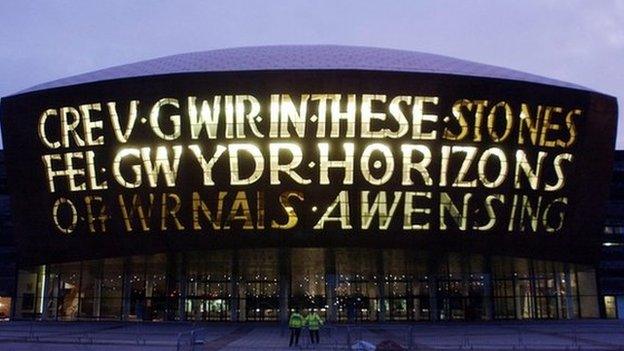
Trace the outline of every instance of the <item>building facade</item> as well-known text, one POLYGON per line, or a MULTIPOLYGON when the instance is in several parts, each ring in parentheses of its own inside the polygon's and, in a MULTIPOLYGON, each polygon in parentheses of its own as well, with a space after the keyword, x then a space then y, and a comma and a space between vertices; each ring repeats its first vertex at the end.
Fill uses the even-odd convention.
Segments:
POLYGON ((14 318, 73 320, 160 320, 285 321, 292 309, 316 309, 331 322, 588 318, 601 315, 595 268, 599 261, 613 156, 617 110, 616 99, 572 84, 510 70, 435 55, 384 49, 331 46, 279 46, 219 50, 179 55, 107 69, 43 84, 2 99, 1 112, 19 269, 13 313, 14 318))

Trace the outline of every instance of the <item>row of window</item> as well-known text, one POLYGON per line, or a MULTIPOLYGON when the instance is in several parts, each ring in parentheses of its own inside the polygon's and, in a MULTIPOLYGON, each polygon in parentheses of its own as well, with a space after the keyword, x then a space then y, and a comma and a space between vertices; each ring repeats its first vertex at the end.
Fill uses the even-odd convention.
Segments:
POLYGON ((572 264, 505 257, 485 257, 480 255, 427 253, 407 250, 292 248, 204 252, 105 259, 35 267, 20 271, 15 314, 16 318, 88 319, 93 318, 105 319, 196 320, 273 320, 279 317, 281 292, 289 292, 288 308, 317 309, 332 320, 358 320, 484 319, 593 317, 598 315, 594 270, 572 264))

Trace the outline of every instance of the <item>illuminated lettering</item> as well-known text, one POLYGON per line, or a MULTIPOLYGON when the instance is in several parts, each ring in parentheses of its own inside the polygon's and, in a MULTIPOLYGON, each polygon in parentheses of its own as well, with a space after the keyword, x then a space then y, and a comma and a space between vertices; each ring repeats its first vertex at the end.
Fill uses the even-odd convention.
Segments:
POLYGON ((85 181, 77 183, 76 178, 77 176, 81 177, 85 176, 85 169, 78 169, 74 168, 74 159, 82 160, 84 157, 82 152, 74 152, 73 153, 44 155, 42 158, 44 165, 46 171, 49 189, 51 193, 55 193, 55 188, 54 177, 67 177, 68 187, 69 191, 82 191, 87 189, 85 181), (53 161, 58 161, 63 160, 64 162, 63 169, 59 170, 54 170, 53 161))
POLYGON ((51 149, 55 149, 61 147, 61 142, 57 141, 51 142, 48 138, 46 132, 46 124, 48 117, 53 116, 58 116, 56 109, 49 109, 41 114, 38 125, 38 134, 41 141, 45 146, 51 149))
POLYGON ((213 179, 212 172, 214 166, 220 157, 227 149, 224 145, 217 145, 214 154, 208 161, 203 157, 201 149, 199 145, 195 144, 193 145, 189 145, 188 148, 192 151, 201 167, 203 172, 203 186, 211 186, 216 184, 213 179))
POLYGON ((153 106, 151 110, 149 121, 150 121, 150 125, 155 135, 164 140, 174 140, 181 136, 181 116, 178 114, 173 114, 169 116, 169 119, 173 125, 173 130, 170 134, 165 134, 162 130, 160 124, 160 116, 163 106, 172 106, 178 110, 180 106, 177 99, 169 98, 163 98, 156 102, 153 106))
POLYGON ((115 156, 113 163, 113 175, 118 184, 119 184, 126 188, 135 188, 139 187, 142 183, 142 173, 140 164, 133 164, 131 168, 133 175, 133 180, 129 181, 122 175, 121 170, 121 166, 125 159, 132 157, 137 159, 139 163, 141 158, 141 153, 139 149, 133 148, 126 148, 120 150, 115 156))
POLYGON ((548 134, 551 130, 555 131, 560 129, 560 125, 552 122, 552 118, 555 113, 562 113, 562 107, 555 107, 547 106, 544 113, 544 118, 541 133, 540 142, 540 146, 553 147, 557 144, 555 140, 550 140, 548 134))
MULTIPOLYGON (((321 138, 325 137, 326 130, 327 116, 327 103, 332 97, 328 94, 312 94, 310 101, 318 101, 317 116, 316 115, 317 123, 317 130, 316 137, 321 138)), ((274 106, 274 99, 272 94, 271 99, 271 109, 273 112, 274 106)), ((271 134, 271 137, 277 137, 277 132, 271 134)), ((272 132, 273 130, 273 126, 278 124, 272 122, 272 132)), ((274 108, 278 111, 278 106, 274 108)), ((310 120, 315 120, 312 116, 310 120)), ((276 101, 279 102, 279 99, 276 101)))
MULTIPOLYGON (((467 109, 468 111, 472 111, 473 103, 469 100, 463 99, 455 102, 452 108, 452 115, 456 120, 458 124, 460 129, 459 133, 455 133, 448 128, 448 126, 444 128, 443 138, 447 140, 458 141, 463 140, 468 134, 469 130, 469 126, 464 113, 463 109, 467 109)), ((451 118, 445 117, 445 122, 451 118)))
POLYGON ((87 172, 88 176, 88 188, 92 190, 104 190, 108 188, 107 180, 105 180, 99 184, 97 177, 97 173, 95 163, 95 155, 94 151, 85 151, 86 159, 87 172))
POLYGON ((477 151, 477 147, 469 146, 453 146, 451 150, 453 154, 454 153, 466 153, 457 176, 455 180, 452 185, 454 187, 477 187, 477 178, 471 181, 465 180, 466 175, 467 175, 472 164, 476 156, 477 151))
POLYGON ((77 128, 80 123, 80 113, 75 108, 71 107, 62 107, 60 110, 61 132, 61 138, 63 147, 70 147, 70 134, 73 139, 75 144, 80 147, 85 146, 85 142, 76 131, 77 128))
POLYGON ((528 196, 524 195, 522 197, 522 206, 520 211, 521 215, 520 220, 520 229, 523 233, 526 229, 525 224, 525 213, 530 220, 530 225, 533 232, 536 232, 539 219, 540 208, 542 200, 542 196, 538 197, 536 206, 532 205, 530 201, 528 196))
POLYGON ((184 230, 185 228, 178 219, 177 214, 181 206, 181 202, 180 198, 177 194, 173 193, 163 193, 161 201, 161 230, 165 231, 168 229, 167 224, 167 218, 170 217, 172 218, 175 225, 175 230, 184 230), (169 200, 173 200, 173 206, 169 206, 169 200))
POLYGON ((490 101, 487 100, 475 100, 474 103, 476 107, 475 111, 474 134, 474 142, 481 142, 482 140, 481 128, 484 115, 485 107, 487 107, 490 101))
MULTIPOLYGON (((367 146, 364 150, 361 159, 360 166, 363 177, 371 184, 376 185, 382 185, 389 181, 394 171, 394 160, 392 152, 388 146, 379 143, 375 143, 367 146), (373 152, 377 152, 381 153, 385 161, 385 170, 383 174, 380 178, 377 178, 371 173, 369 168, 371 156, 373 152)), ((373 168, 378 169, 382 167, 381 161, 377 160, 373 162, 373 168)))
POLYGON ((341 229, 352 229, 350 218, 349 201, 349 195, 347 190, 342 190, 330 205, 320 219, 316 223, 313 228, 317 230, 324 229, 326 222, 339 222, 341 229), (339 209, 339 214, 337 217, 331 216, 337 206, 339 209))
POLYGON ((538 190, 541 177, 542 167, 543 162, 547 155, 547 152, 540 151, 538 154, 536 167, 534 168, 530 165, 527 159, 526 153, 522 150, 516 150, 516 161, 515 176, 514 181, 516 190, 521 188, 520 176, 521 172, 526 176, 531 188, 534 190, 538 190))
POLYGON ((320 184, 330 184, 328 172, 330 168, 344 168, 345 175, 342 182, 344 185, 353 184, 354 158, 354 151, 355 147, 353 143, 344 143, 343 147, 345 154, 344 160, 329 160, 329 143, 318 143, 320 158, 319 162, 320 184))
POLYGON ((101 130, 103 127, 103 120, 95 121, 92 120, 91 111, 101 111, 101 104, 96 103, 94 104, 90 104, 80 105, 79 109, 81 112, 82 118, 82 122, 84 133, 84 141, 87 146, 100 145, 104 145, 104 136, 100 135, 94 139, 94 130, 101 130))
POLYGON ((347 128, 344 137, 349 138, 353 138, 355 134, 356 106, 356 94, 351 94, 347 95, 347 108, 346 112, 341 112, 341 94, 336 94, 332 96, 331 111, 331 127, 330 138, 339 138, 341 133, 340 134, 341 126, 340 121, 342 120, 346 121, 347 128))
POLYGON ((543 218, 542 222, 546 232, 550 232, 550 233, 559 231, 563 228, 565 216, 565 204, 566 206, 569 200, 565 197, 561 197, 554 200, 547 205, 544 211, 543 218), (556 226, 550 226, 549 222, 551 207, 557 204, 561 204, 563 208, 558 212, 558 220, 556 226))
POLYGON ((501 149, 497 148, 490 148, 485 150, 481 156, 478 163, 478 172, 479 178, 482 184, 487 188, 495 188, 501 185, 505 180, 507 176, 508 169, 508 165, 505 153, 501 149), (497 176, 495 180, 490 181, 487 176, 486 170, 488 162, 493 156, 497 159, 498 163, 499 171, 497 176))
POLYGON ((212 109, 207 100, 202 100, 199 112, 196 103, 197 98, 194 96, 188 96, 188 112, 190 124, 191 139, 195 140, 199 138, 201 132, 205 127, 206 133, 209 139, 217 139, 217 131, 220 113, 221 96, 214 96, 213 100, 212 109))
POLYGON ((438 105, 439 97, 421 96, 414 97, 414 102, 412 112, 412 139, 429 140, 435 140, 437 136, 437 131, 433 130, 429 132, 423 132, 423 122, 438 123, 438 114, 424 114, 424 104, 429 103, 434 105, 438 105))
POLYGON ((159 174, 163 174, 165 181, 167 187, 174 187, 176 184, 176 180, 180 164, 180 160, 182 153, 182 145, 176 145, 171 147, 173 151, 173 162, 170 161, 168 148, 164 146, 157 147, 155 160, 152 162, 151 152, 151 148, 147 147, 141 148, 141 156, 148 181, 150 187, 154 188, 158 186, 158 182, 159 174))
POLYGON ((373 120, 386 121, 386 114, 378 112, 372 112, 372 105, 374 101, 378 101, 384 103, 386 102, 386 95, 377 95, 365 94, 362 96, 361 115, 362 122, 361 125, 362 128, 361 133, 361 138, 382 138, 387 137, 390 132, 388 129, 383 129, 376 131, 372 131, 372 126, 373 120))
POLYGON ((377 213, 379 218, 378 223, 378 229, 382 230, 386 230, 389 228, 391 221, 403 194, 399 191, 395 191, 393 201, 388 211, 387 195, 385 191, 380 191, 376 196, 371 207, 369 204, 369 191, 361 191, 361 213, 362 219, 361 224, 361 228, 365 230, 370 228, 372 221, 377 213))
POLYGON ((568 148, 572 146, 576 141, 577 137, 577 133, 575 121, 575 116, 579 116, 582 114, 582 110, 578 109, 575 109, 568 112, 565 122, 569 132, 569 139, 565 142, 557 139, 557 145, 561 147, 568 148))
POLYGON ((468 207, 469 201, 473 194, 469 193, 464 194, 462 212, 460 213, 457 207, 450 197, 448 193, 444 192, 440 192, 440 230, 447 230, 446 217, 446 212, 448 212, 453 220, 458 226, 459 230, 465 231, 467 227, 468 211, 468 207))
POLYGON ((150 193, 149 196, 149 205, 144 209, 140 196, 136 194, 132 196, 132 205, 127 208, 125 199, 122 194, 118 194, 118 202, 120 207, 125 228, 127 232, 133 231, 132 223, 134 222, 136 214, 138 216, 142 231, 146 232, 150 230, 150 223, 152 211, 154 204, 154 195, 150 193))
POLYGON ((254 229, 253 221, 249 205, 245 191, 238 191, 236 195, 229 214, 226 219, 223 225, 223 229, 227 230, 231 228, 231 223, 234 221, 243 221, 242 229, 254 229))
POLYGON ((265 137, 258 129, 256 123, 256 119, 261 120, 260 114, 260 103, 256 98, 250 95, 235 95, 236 113, 236 126, 237 138, 245 138, 245 127, 244 121, 246 120, 252 133, 259 138, 265 137), (250 107, 248 112, 246 107, 248 103, 250 107))
POLYGON ((307 94, 300 95, 301 97, 298 110, 295 106, 289 94, 282 94, 281 96, 279 119, 279 138, 287 138, 291 137, 289 129, 289 122, 293 127, 297 137, 301 138, 305 137, 305 132, 307 111, 308 101, 311 95, 307 94))
POLYGON ((279 177, 279 173, 282 172, 286 174, 297 183, 302 184, 311 184, 311 179, 305 179, 295 172, 295 170, 301 163, 303 159, 303 154, 300 146, 293 143, 270 143, 270 181, 272 185, 277 185, 281 184, 279 177), (291 154, 290 162, 281 165, 279 161, 281 151, 287 151, 291 154))
POLYGON ((488 218, 488 222, 481 226, 479 226, 475 223, 473 227, 474 230, 483 231, 491 230, 494 226, 496 222, 496 214, 494 210, 493 203, 495 200, 501 203, 504 203, 505 196, 501 194, 497 194, 493 195, 488 195, 485 200, 485 207, 487 214, 488 218))
POLYGON ((552 185, 546 184, 544 188, 545 191, 556 191, 561 189, 565 184, 565 176, 562 168, 562 164, 564 160, 570 162, 573 160, 573 155, 568 153, 563 153, 565 154, 560 154, 556 156, 553 162, 554 167, 557 177, 557 182, 552 185))
POLYGON ((494 142, 501 142, 505 140, 511 133, 513 125, 513 113, 511 107, 505 102, 503 101, 498 103, 492 107, 488 116, 487 123, 487 128, 490 136, 494 142), (500 137, 495 129, 495 122, 497 114, 497 109, 500 107, 504 108, 505 128, 503 133, 500 137))
POLYGON ((107 230, 106 224, 110 217, 107 212, 107 208, 101 196, 86 196, 84 200, 87 213, 87 220, 89 231, 94 234, 97 231, 95 226, 96 218, 99 222, 99 231, 104 234, 107 230), (97 217, 94 216, 94 211, 93 206, 94 202, 100 204, 99 211, 97 217))
POLYGON ((415 198, 419 197, 421 198, 432 199, 432 192, 415 192, 409 191, 405 193, 404 214, 404 221, 403 230, 426 230, 430 229, 430 224, 428 221, 425 223, 414 223, 413 215, 423 213, 421 214, 431 215, 431 208, 414 207, 415 198))
POLYGON ((134 128, 138 113, 138 109, 139 101, 135 100, 131 100, 129 106, 128 120, 126 126, 122 134, 122 130, 117 111, 115 102, 108 102, 107 104, 111 121, 112 127, 117 140, 121 143, 126 143, 128 140, 134 128))
POLYGON ((430 186, 434 183, 427 168, 431 162, 432 157, 430 149, 426 146, 422 145, 405 144, 400 146, 403 154, 402 166, 403 164, 402 173, 402 185, 407 186, 414 185, 411 175, 411 170, 414 169, 418 171, 423 179, 425 185, 430 186), (420 162, 412 162, 414 150, 418 152, 423 156, 420 162))
POLYGON ((192 197, 193 226, 194 230, 202 230, 199 218, 200 211, 206 219, 211 226, 213 230, 220 230, 220 224, 222 215, 223 201, 227 193, 228 192, 219 192, 218 206, 218 210, 215 218, 213 220, 212 214, 210 210, 204 201, 202 201, 198 192, 193 192, 192 197))
POLYGON ((540 104, 537 108, 536 116, 532 118, 530 108, 527 103, 522 103, 521 105, 520 122, 518 132, 518 143, 522 145, 525 143, 523 131, 526 127, 528 129, 530 138, 532 145, 536 145, 538 140, 539 123, 543 110, 542 106, 540 104))
POLYGON ((287 216, 287 220, 285 224, 281 224, 274 220, 271 221, 271 228, 276 229, 289 229, 293 228, 297 225, 298 221, 298 217, 294 208, 290 202, 290 198, 295 198, 303 202, 304 198, 303 193, 298 191, 288 191, 280 194, 279 198, 279 202, 282 208, 285 212, 287 216))
POLYGON ((264 170, 264 158, 258 147, 252 144, 229 144, 228 149, 230 164, 230 185, 247 185, 252 184, 260 179, 264 170), (251 155, 254 161, 254 172, 246 178, 241 178, 240 174, 239 155, 240 151, 243 151, 251 155))
POLYGON ((407 118, 403 112, 401 108, 401 103, 410 104, 412 99, 410 96, 397 96, 391 100, 388 108, 390 115, 394 119, 395 119, 398 125, 398 128, 396 132, 392 132, 391 130, 387 129, 385 134, 390 138, 399 138, 407 134, 409 130, 409 124, 407 118))
POLYGON ((62 233, 66 234, 70 234, 75 231, 78 221, 78 217, 77 210, 75 206, 71 200, 64 198, 58 198, 55 202, 53 206, 52 213, 53 221, 57 229, 62 233), (62 225, 59 218, 59 211, 61 210, 61 206, 67 207, 71 214, 71 218, 68 225, 62 225))

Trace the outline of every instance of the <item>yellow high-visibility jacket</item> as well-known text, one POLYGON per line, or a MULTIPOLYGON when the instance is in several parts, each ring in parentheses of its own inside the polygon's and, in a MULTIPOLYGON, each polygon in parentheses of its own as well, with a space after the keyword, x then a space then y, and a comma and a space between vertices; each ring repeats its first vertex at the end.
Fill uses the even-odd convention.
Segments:
POLYGON ((323 325, 323 321, 321 317, 316 313, 310 313, 306 318, 306 324, 310 330, 319 330, 321 325, 323 325))
POLYGON ((296 313, 291 314, 289 321, 289 327, 292 328, 302 328, 302 327, 304 323, 304 319, 301 314, 294 312, 296 313))

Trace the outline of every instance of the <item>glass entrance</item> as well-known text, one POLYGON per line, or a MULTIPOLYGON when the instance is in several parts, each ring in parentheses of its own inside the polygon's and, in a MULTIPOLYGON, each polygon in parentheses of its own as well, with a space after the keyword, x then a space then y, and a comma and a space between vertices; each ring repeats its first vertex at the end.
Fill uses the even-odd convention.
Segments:
POLYGON ((380 311, 379 300, 378 276, 379 272, 377 259, 378 251, 369 249, 335 249, 336 259, 336 269, 337 277, 336 296, 338 304, 338 319, 349 323, 365 321, 374 321, 378 319, 378 312, 380 311))
POLYGON ((326 315, 325 274, 325 253, 324 249, 316 248, 303 248, 299 249, 291 249, 290 253, 291 259, 290 276, 290 291, 289 308, 303 310, 316 310, 323 319, 326 319, 326 315))
POLYGON ((200 321, 228 321, 231 317, 231 308, 232 280, 231 275, 232 255, 232 251, 222 250, 224 251, 212 252, 208 256, 204 253, 190 253, 187 257, 188 262, 187 277, 187 299, 185 309, 186 315, 188 320, 200 321))
POLYGON ((239 321, 277 321, 279 314, 279 284, 278 249, 261 249, 255 250, 239 250, 239 267, 240 271, 239 292, 239 321))

